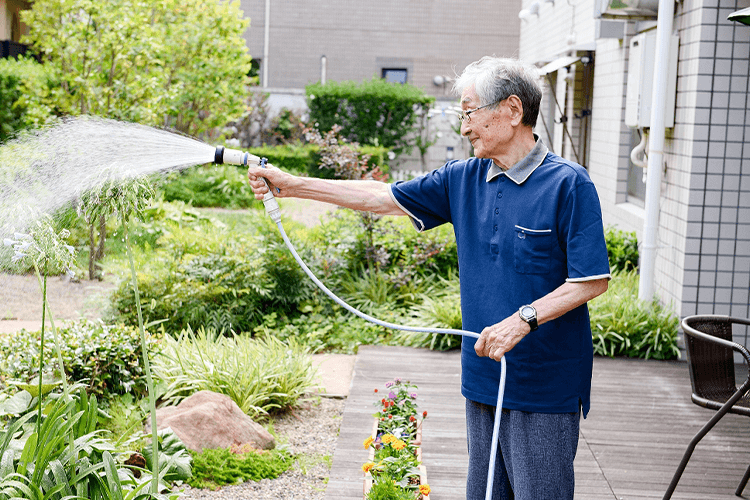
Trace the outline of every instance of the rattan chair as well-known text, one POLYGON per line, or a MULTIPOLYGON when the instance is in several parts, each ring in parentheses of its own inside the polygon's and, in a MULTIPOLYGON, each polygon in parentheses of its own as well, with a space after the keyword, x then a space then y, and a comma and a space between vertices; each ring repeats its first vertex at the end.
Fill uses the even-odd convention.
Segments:
MULTIPOLYGON (((681 325, 684 332, 692 389, 692 400, 696 405, 718 411, 697 434, 690 443, 664 497, 665 500, 670 498, 697 444, 727 412, 750 416, 750 354, 745 347, 732 341, 732 328, 733 324, 750 325, 750 320, 717 315, 687 316, 682 320, 681 325), (734 350, 743 356, 748 369, 748 377, 740 387, 736 386, 735 377, 734 350)), ((735 494, 740 497, 750 477, 750 465, 736 490, 735 494)))

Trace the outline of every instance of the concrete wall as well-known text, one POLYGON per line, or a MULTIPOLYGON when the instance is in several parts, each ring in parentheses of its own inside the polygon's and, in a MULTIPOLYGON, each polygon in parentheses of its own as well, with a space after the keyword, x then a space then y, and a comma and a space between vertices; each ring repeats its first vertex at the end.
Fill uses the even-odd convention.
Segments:
MULTIPOLYGON (((449 96, 450 86, 437 86, 432 82, 435 76, 453 76, 471 62, 485 55, 517 56, 520 0, 501 1, 479 0, 470 5, 442 0, 419 0, 409 1, 387 0, 376 2, 341 0, 305 1, 301 0, 285 1, 271 0, 268 69, 269 79, 266 86, 277 88, 300 88, 320 80, 322 55, 327 56, 327 80, 349 80, 360 81, 381 75, 382 68, 407 68, 408 82, 435 96, 449 96)), ((263 59, 265 19, 265 0, 242 0, 241 5, 245 15, 251 19, 251 26, 245 35, 252 58, 263 59)))

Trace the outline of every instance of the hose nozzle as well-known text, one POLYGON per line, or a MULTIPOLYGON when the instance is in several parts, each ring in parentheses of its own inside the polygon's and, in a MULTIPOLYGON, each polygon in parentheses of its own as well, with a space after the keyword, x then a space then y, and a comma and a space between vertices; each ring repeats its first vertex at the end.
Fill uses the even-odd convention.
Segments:
MULTIPOLYGON (((215 152, 214 163, 219 164, 229 164, 245 166, 256 165, 265 168, 268 160, 265 158, 261 158, 239 150, 227 149, 222 146, 217 146, 215 152)), ((278 224, 281 219, 280 208, 270 188, 266 179, 262 178, 269 190, 264 196, 263 201, 266 211, 273 221, 278 224)))
POLYGON ((248 166, 252 164, 259 165, 261 160, 259 157, 239 150, 227 149, 223 146, 217 146, 215 152, 214 159, 214 163, 219 164, 227 164, 248 166))

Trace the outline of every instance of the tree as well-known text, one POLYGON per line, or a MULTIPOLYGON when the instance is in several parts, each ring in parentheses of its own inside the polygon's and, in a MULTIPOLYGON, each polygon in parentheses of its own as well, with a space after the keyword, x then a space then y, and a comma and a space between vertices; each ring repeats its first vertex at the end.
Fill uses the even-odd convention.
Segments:
MULTIPOLYGON (((154 126, 169 127, 193 136, 203 136, 244 114, 251 59, 242 35, 250 21, 243 18, 237 2, 224 0, 113 0, 104 2, 95 0, 36 0, 29 11, 24 12, 24 21, 29 27, 27 42, 31 43, 58 84, 46 94, 41 93, 27 96, 24 104, 29 108, 54 109, 65 115, 89 114, 154 126)), ((102 258, 104 220, 90 221, 90 239, 99 243, 90 253, 90 259, 102 258)))

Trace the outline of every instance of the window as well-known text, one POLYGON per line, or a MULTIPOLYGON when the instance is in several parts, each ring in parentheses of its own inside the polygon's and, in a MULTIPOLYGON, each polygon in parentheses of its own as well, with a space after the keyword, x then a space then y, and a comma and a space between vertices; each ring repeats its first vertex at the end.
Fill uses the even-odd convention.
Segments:
POLYGON ((408 71, 404 68, 382 68, 382 78, 391 83, 398 83, 403 84, 407 83, 408 71))
MULTIPOLYGON (((633 164, 632 161, 628 160, 629 169, 628 167, 627 194, 627 201, 641 207, 645 207, 645 193, 646 187, 643 181, 643 169, 633 164)), ((640 143, 640 136, 638 130, 634 129, 631 133, 631 140, 630 151, 640 143)))

